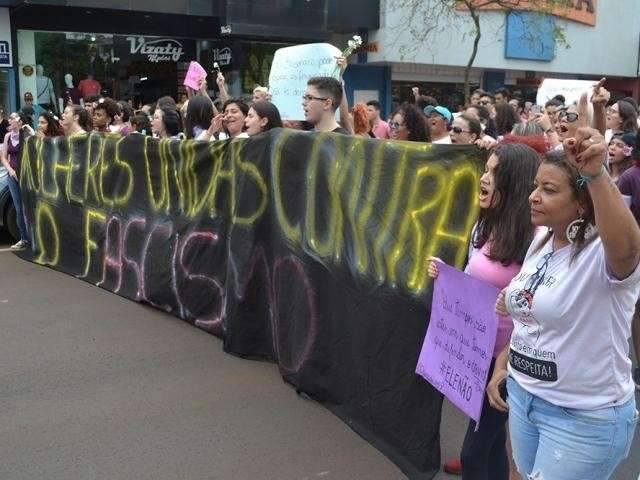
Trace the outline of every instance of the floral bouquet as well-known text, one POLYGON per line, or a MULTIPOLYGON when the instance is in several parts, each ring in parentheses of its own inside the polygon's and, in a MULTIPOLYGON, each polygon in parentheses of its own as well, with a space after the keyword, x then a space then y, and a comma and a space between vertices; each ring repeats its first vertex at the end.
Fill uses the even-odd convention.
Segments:
MULTIPOLYGON (((358 35, 354 35, 347 43, 347 47, 342 51, 341 56, 347 59, 356 50, 363 44, 362 38, 358 35)), ((340 72, 340 67, 341 66, 337 65, 334 71, 334 76, 340 72)))

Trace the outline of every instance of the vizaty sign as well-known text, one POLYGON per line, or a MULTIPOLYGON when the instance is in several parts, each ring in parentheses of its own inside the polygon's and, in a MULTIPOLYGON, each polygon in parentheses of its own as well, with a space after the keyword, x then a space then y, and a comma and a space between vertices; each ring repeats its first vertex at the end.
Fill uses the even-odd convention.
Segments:
POLYGON ((184 54, 184 50, 183 46, 179 41, 172 39, 162 39, 149 40, 144 37, 127 37, 130 47, 130 53, 133 55, 142 55, 147 57, 148 61, 155 63, 171 61, 178 62, 184 54))

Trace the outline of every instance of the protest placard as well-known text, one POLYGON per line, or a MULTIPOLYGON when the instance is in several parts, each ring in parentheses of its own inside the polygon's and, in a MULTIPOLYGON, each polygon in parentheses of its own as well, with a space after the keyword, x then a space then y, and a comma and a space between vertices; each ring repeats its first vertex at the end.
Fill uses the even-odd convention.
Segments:
POLYGON ((337 48, 329 44, 320 43, 318 44, 309 44, 283 48, 276 51, 272 64, 269 79, 269 86, 272 97, 272 101, 278 108, 283 119, 296 120, 304 120, 304 114, 302 104, 302 97, 305 93, 307 81, 313 76, 332 76, 337 77, 336 70, 336 57, 340 56, 342 52, 337 48))
POLYGON ((191 88, 195 90, 199 90, 199 83, 202 79, 207 77, 206 70, 197 62, 191 60, 185 79, 183 83, 186 86, 191 88))
POLYGON ((455 405, 479 424, 486 385, 497 333, 498 317, 494 310, 499 289, 446 265, 440 264, 439 275, 435 283, 430 322, 419 359, 416 372, 427 380, 450 400, 455 405))
POLYGON ((598 83, 597 81, 583 80, 551 79, 544 79, 537 92, 536 103, 539 105, 543 105, 557 95, 563 95, 566 99, 565 104, 568 105, 578 101, 581 95, 587 91, 590 96, 593 91, 593 87, 598 83))

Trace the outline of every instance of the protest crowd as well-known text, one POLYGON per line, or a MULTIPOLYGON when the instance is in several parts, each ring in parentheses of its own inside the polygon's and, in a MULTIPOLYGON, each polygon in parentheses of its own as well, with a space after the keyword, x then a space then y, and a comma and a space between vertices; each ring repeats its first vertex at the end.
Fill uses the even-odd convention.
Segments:
MULTIPOLYGON (((634 390, 640 387, 640 369, 633 371, 628 338, 632 339, 636 356, 640 350, 640 310, 635 309, 640 292, 640 148, 638 105, 631 97, 614 102, 601 81, 575 103, 567 104, 561 94, 539 106, 525 101, 504 88, 492 93, 475 89, 465 107, 455 114, 432 97, 413 89, 415 102, 399 104, 387 118, 382 118, 378 101, 348 105, 343 78, 317 77, 309 79, 302 99, 305 121, 282 119, 267 87, 258 86, 249 98, 229 98, 223 73, 214 72, 218 96, 203 77, 182 103, 166 95, 152 104, 136 105, 95 94, 79 99, 69 98, 61 117, 34 104, 32 95, 25 95, 25 107, 3 119, 2 163, 7 170, 21 238, 11 249, 26 249, 32 241, 23 215, 19 180, 21 151, 27 136, 50 137, 84 135, 93 131, 113 135, 140 135, 172 140, 229 141, 255 136, 277 127, 358 136, 364 139, 478 146, 489 154, 480 183, 480 213, 471 235, 466 273, 501 289, 495 308, 500 318, 479 429, 471 419, 458 459, 446 459, 444 469, 468 480, 499 480, 517 478, 546 479, 607 479, 629 453, 638 419, 634 390)), ((428 258, 430 277, 438 278, 440 259, 428 258)), ((343 74, 349 64, 343 56, 336 59, 343 74)))

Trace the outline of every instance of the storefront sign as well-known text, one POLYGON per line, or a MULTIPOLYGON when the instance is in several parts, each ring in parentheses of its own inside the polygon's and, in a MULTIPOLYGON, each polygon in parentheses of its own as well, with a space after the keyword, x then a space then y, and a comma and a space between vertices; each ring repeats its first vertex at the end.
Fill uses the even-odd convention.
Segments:
POLYGON ((222 48, 216 48, 212 50, 213 61, 217 62, 221 67, 231 66, 232 60, 232 51, 230 47, 226 47, 222 48))
POLYGON ((0 8, 0 67, 12 67, 12 55, 11 32, 9 12, 8 8, 0 8))
POLYGON ((380 51, 379 42, 375 41, 373 42, 367 42, 360 46, 356 51, 356 53, 377 53, 380 51))
POLYGON ((195 43, 191 40, 137 36, 127 36, 125 37, 116 37, 114 43, 116 57, 125 58, 130 58, 131 60, 146 61, 154 63, 173 62, 187 62, 195 57, 195 43))

